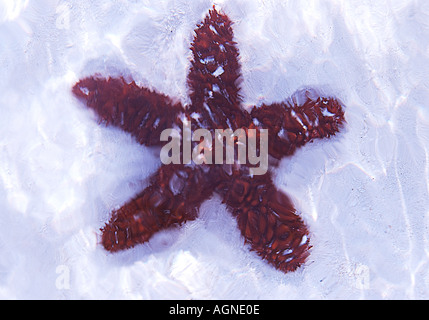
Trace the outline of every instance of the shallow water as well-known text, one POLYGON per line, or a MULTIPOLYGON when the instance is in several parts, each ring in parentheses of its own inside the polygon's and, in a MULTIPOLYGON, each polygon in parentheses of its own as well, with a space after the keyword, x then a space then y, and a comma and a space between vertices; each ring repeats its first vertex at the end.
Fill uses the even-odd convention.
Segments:
POLYGON ((235 23, 234 32, 240 53, 243 75, 242 92, 246 106, 282 101, 299 89, 309 86, 337 97, 345 103, 347 126, 333 139, 314 142, 283 161, 276 173, 276 184, 288 193, 311 230, 312 252, 306 264, 296 272, 286 275, 273 269, 244 246, 235 222, 217 197, 204 202, 198 219, 180 228, 159 233, 148 243, 115 255, 108 254, 98 245, 99 229, 108 219, 110 211, 128 200, 145 185, 145 179, 159 167, 158 157, 119 130, 98 126, 95 117, 72 96, 70 89, 78 79, 94 73, 131 76, 140 83, 187 102, 186 77, 194 28, 212 6, 212 1, 74 1, 72 5, 64 1, 4 1, 0 2, 0 222, 0 298, 187 298, 264 299, 306 298, 429 299, 429 110, 427 104, 429 100, 429 4, 425 1, 366 1, 353 4, 346 1, 313 1, 304 5, 301 1, 216 1, 235 23))

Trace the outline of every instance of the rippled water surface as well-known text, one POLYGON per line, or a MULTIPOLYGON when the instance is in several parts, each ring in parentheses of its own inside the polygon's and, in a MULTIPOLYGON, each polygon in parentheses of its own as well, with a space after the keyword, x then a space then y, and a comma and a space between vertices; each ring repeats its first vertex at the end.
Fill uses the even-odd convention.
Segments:
POLYGON ((429 70, 429 3, 425 1, 313 1, 309 3, 300 1, 224 0, 215 2, 232 20, 243 72, 242 93, 246 107, 281 101, 297 90, 309 86, 337 97, 345 103, 347 125, 339 136, 310 144, 282 162, 276 173, 276 185, 288 192, 311 231, 312 251, 306 265, 297 271, 286 275, 273 269, 245 247, 235 222, 218 197, 203 203, 198 219, 180 228, 159 233, 148 243, 115 255, 108 254, 98 245, 99 229, 108 219, 110 211, 128 200, 145 185, 145 180, 160 164, 156 155, 119 130, 98 126, 94 116, 71 95, 71 88, 78 79, 93 73, 131 76, 139 83, 187 102, 186 77, 191 54, 189 49, 195 27, 213 5, 213 1, 110 1, 0 0, 0 227, 0 298, 180 298, 273 299, 306 298, 429 299, 429 70))

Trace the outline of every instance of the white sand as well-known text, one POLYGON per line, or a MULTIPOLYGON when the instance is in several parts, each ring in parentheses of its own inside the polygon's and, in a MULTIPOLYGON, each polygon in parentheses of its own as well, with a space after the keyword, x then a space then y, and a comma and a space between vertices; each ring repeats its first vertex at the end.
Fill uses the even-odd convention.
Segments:
POLYGON ((273 269, 245 247, 235 221, 216 197, 202 205, 200 218, 177 229, 159 233, 148 243, 115 255, 107 254, 98 243, 99 230, 109 218, 109 212, 127 201, 145 185, 145 179, 159 166, 159 159, 119 130, 98 126, 93 115, 71 95, 70 89, 78 79, 96 72, 106 75, 126 74, 146 85, 187 102, 186 80, 193 29, 213 4, 208 0, 85 1, 26 0, 0 1, 0 298, 79 299, 83 298, 278 299, 338 298, 353 299, 429 299, 429 4, 426 0, 370 1, 298 1, 228 0, 215 2, 235 21, 234 31, 241 55, 243 77, 242 92, 247 106, 281 101, 303 86, 311 86, 340 98, 346 106, 347 127, 337 137, 308 145, 292 157, 284 159, 276 175, 276 184, 290 194, 310 229, 313 248, 307 264, 294 273, 284 274, 273 269))

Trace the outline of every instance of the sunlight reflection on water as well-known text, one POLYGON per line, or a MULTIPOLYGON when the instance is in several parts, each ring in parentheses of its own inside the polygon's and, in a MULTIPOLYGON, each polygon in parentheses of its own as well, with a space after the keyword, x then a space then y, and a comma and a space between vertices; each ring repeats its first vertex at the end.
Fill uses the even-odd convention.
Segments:
POLYGON ((301 87, 311 86, 338 97, 345 103, 347 125, 339 135, 328 141, 314 142, 283 161, 276 173, 276 185, 290 194, 311 231, 312 250, 308 263, 296 273, 284 275, 267 266, 244 247, 234 220, 218 198, 203 204, 201 218, 167 234, 161 234, 150 243, 116 256, 107 256, 98 246, 97 232, 108 218, 109 212, 140 190, 145 181, 159 166, 156 156, 119 131, 98 125, 93 115, 71 96, 70 89, 78 78, 94 73, 131 75, 138 83, 152 87, 184 101, 187 97, 186 76, 190 54, 189 46, 195 25, 212 5, 210 1, 164 1, 134 2, 76 1, 72 7, 59 0, 58 6, 39 8, 37 2, 0 0, 0 81, 2 93, 0 97, 0 221, 5 230, 0 236, 0 295, 27 297, 39 292, 47 297, 213 298, 372 298, 429 298, 429 136, 429 84, 427 78, 429 71, 429 3, 424 1, 383 1, 371 3, 314 1, 305 5, 299 1, 219 1, 235 22, 234 30, 239 49, 243 75, 242 90, 245 106, 281 101, 301 87), (65 293, 55 288, 57 265, 70 267, 70 290, 65 293), (27 281, 29 276, 45 283, 27 281))

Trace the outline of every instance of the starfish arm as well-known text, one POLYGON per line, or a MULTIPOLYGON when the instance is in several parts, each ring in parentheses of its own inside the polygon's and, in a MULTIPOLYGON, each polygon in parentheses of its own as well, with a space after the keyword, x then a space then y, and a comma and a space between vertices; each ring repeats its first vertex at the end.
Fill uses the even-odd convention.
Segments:
POLYGON ((232 23, 226 15, 219 13, 213 8, 203 22, 195 31, 195 36, 191 48, 193 55, 190 71, 188 75, 188 84, 190 88, 190 95, 191 103, 190 111, 200 115, 200 127, 213 128, 230 128, 235 129, 243 126, 247 126, 250 120, 249 114, 240 108, 241 99, 240 101, 238 81, 240 77, 240 65, 238 59, 239 53, 233 38, 232 23))
POLYGON ((252 250, 275 267, 284 272, 294 271, 305 262, 308 255, 309 245, 308 231, 303 221, 297 214, 290 199, 273 185, 270 174, 252 177, 244 176, 233 180, 224 196, 224 201, 231 209, 238 222, 238 226, 246 242, 250 244, 252 250))
POLYGON ((146 242, 150 239, 152 235, 158 231, 177 225, 196 218, 198 213, 198 208, 201 203, 211 195, 213 189, 204 186, 204 179, 202 172, 180 165, 170 165, 168 166, 162 166, 158 171, 151 179, 150 185, 142 192, 132 200, 119 209, 114 211, 110 220, 102 229, 102 244, 106 250, 113 252, 133 247, 137 244, 146 242))
POLYGON ((162 131, 167 128, 171 128, 177 121, 178 114, 182 109, 180 104, 174 104, 168 97, 145 88, 141 88, 136 85, 134 81, 130 83, 126 82, 123 78, 113 78, 103 79, 94 77, 90 77, 82 80, 75 84, 73 88, 73 92, 75 96, 86 101, 87 106, 95 111, 101 122, 118 127, 130 133, 136 138, 139 143, 151 146, 156 145, 160 145, 160 135, 162 131))
POLYGON ((300 94, 295 94, 289 101, 267 105, 263 105, 259 108, 255 107, 252 109, 251 114, 253 121, 257 126, 268 129, 269 139, 269 154, 278 160, 284 156, 292 155, 297 148, 314 139, 329 137, 337 133, 345 120, 344 113, 341 103, 334 98, 314 97, 308 90, 304 95, 300 94))

